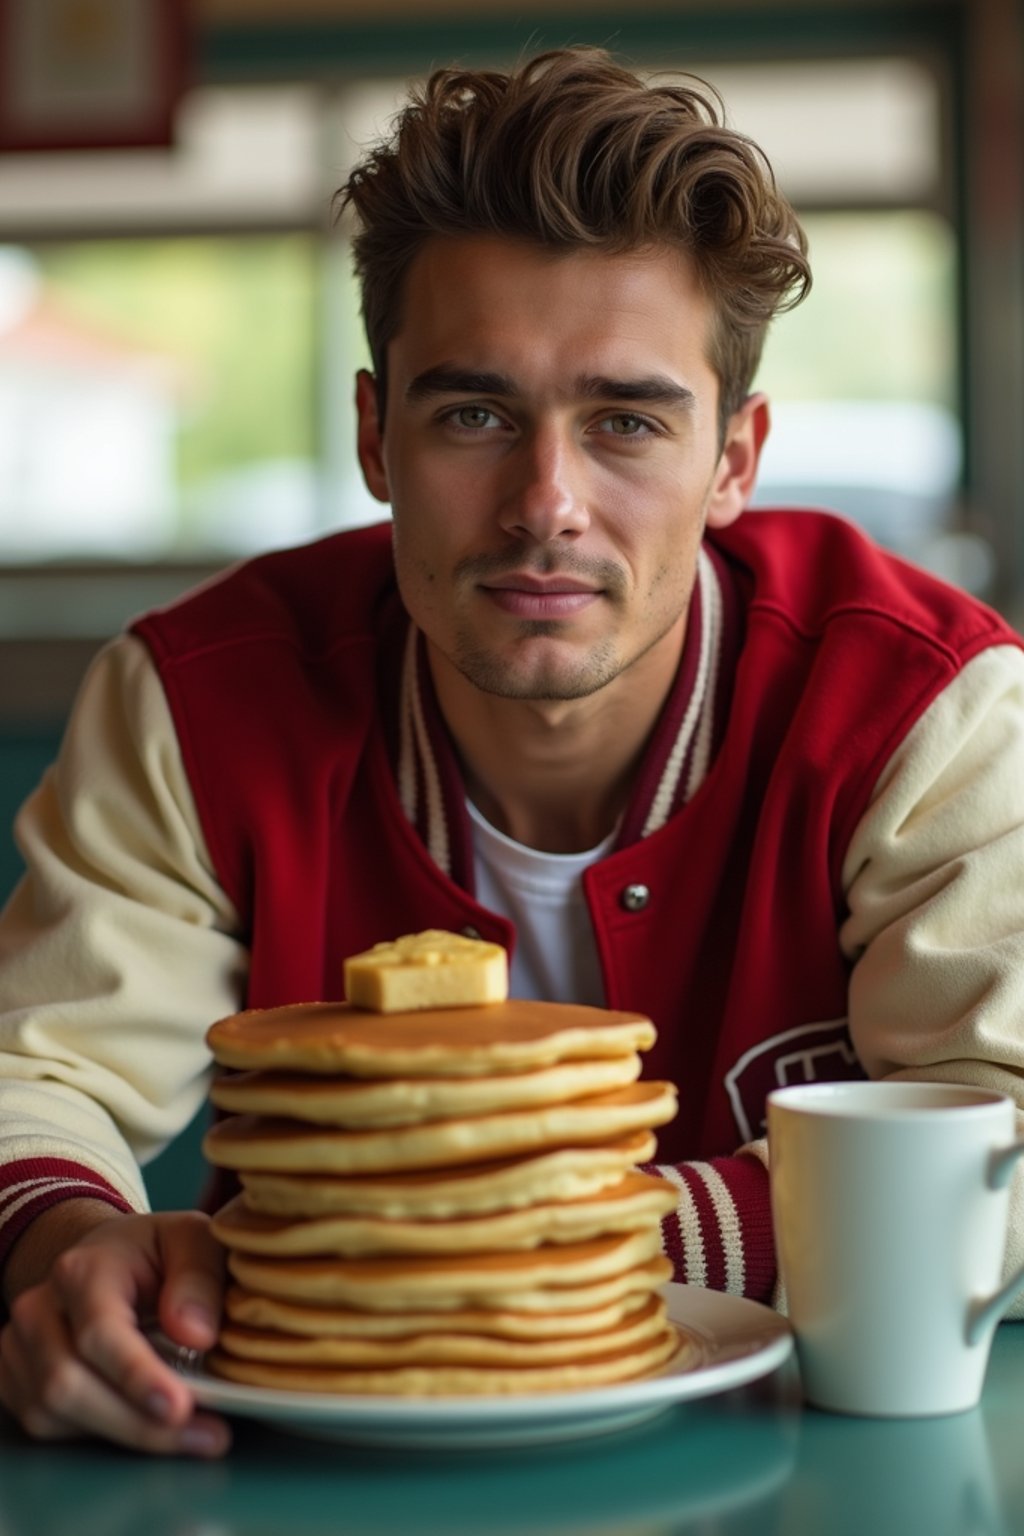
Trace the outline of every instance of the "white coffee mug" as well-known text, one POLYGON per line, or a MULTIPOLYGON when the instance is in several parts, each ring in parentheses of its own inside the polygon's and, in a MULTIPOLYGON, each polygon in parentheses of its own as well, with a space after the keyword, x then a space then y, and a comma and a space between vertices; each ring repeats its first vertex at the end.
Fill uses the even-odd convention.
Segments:
POLYGON ((1013 1102, 996 1093, 951 1085, 897 1082, 844 1082, 801 1085, 775 1091, 768 1096, 768 1134, 773 1213, 778 1257, 807 1400, 821 1407, 848 1413, 888 1416, 927 1416, 965 1411, 979 1402, 994 1328, 1024 1282, 1024 1270, 1000 1286, 1007 1233, 1010 1179, 1024 1142, 1016 1140, 1013 1102))

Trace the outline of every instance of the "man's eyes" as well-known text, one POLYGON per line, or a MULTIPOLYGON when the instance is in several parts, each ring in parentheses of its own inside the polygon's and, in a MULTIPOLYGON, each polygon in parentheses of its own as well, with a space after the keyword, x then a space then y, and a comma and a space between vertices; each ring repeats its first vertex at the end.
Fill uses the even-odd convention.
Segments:
MULTIPOLYGON (((649 417, 633 411, 614 411, 601 416, 589 427, 589 431, 625 440, 636 439, 659 435, 659 425, 649 417)), ((505 419, 487 406, 480 404, 464 404, 451 407, 443 412, 440 418, 443 423, 468 433, 479 433, 505 429, 508 425, 505 419)))

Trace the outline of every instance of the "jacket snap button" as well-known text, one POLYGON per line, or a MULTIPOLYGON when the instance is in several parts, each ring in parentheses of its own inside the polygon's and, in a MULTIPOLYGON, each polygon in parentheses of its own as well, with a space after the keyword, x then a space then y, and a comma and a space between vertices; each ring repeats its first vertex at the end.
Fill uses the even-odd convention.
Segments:
POLYGON ((623 890, 620 897, 621 904, 627 911, 636 912, 642 911, 648 905, 650 898, 650 891, 648 886, 639 883, 627 885, 623 890))

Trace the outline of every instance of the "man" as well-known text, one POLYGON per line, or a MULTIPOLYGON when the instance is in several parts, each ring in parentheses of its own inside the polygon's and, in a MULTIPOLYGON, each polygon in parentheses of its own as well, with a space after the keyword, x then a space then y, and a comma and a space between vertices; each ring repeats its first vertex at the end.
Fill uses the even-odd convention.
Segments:
POLYGON ((152 1352, 138 1326, 155 1316, 175 1342, 202 1349, 215 1337, 221 1263, 200 1214, 148 1216, 137 1166, 185 1125, 208 1087, 207 1024, 233 1009, 340 994, 343 957, 381 939, 431 926, 482 933, 512 950, 512 993, 642 1008, 660 1031, 647 1070, 679 1083, 680 1117, 659 1140, 660 1169, 680 1190, 665 1236, 678 1278, 771 1300, 776 1289, 762 1120, 767 1089, 801 1077, 899 1074, 982 1083, 1023 1096, 1024 655, 997 615, 880 552, 842 521, 811 513, 744 512, 769 422, 765 396, 749 393, 768 320, 808 285, 803 235, 759 154, 694 90, 644 83, 596 51, 570 49, 504 74, 440 72, 342 190, 359 226, 355 248, 375 373, 358 378, 359 456, 370 491, 392 507, 394 522, 251 562, 115 641, 88 676, 57 767, 21 817, 29 873, 2 927, 3 1225, 11 1316, 0 1350, 0 1395, 30 1431, 45 1438, 91 1431, 144 1449, 219 1454, 228 1435, 152 1352))

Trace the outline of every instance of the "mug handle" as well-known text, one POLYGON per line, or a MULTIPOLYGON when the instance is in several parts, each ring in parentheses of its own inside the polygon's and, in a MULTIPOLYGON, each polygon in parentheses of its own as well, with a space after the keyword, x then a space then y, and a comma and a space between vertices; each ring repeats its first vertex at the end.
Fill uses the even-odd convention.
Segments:
MULTIPOLYGON (((1024 1266, 990 1298, 974 1303, 969 1311, 966 1329, 966 1341, 969 1346, 975 1346, 996 1326, 1006 1309, 1024 1285, 1024 1266)), ((992 1154, 989 1163, 987 1184, 989 1188, 996 1190, 1003 1188, 1009 1183, 1018 1159, 1024 1154, 1024 1138, 992 1154)))

